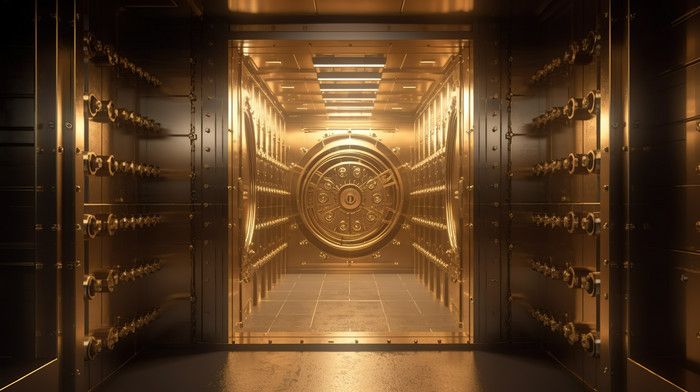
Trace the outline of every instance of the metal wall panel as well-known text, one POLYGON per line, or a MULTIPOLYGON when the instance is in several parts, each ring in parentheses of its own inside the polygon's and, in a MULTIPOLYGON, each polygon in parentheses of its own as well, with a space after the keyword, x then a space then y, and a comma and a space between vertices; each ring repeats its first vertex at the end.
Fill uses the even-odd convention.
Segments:
POLYGON ((230 192, 228 197, 229 213, 234 222, 230 227, 237 235, 228 237, 235 254, 230 258, 232 275, 229 299, 233 310, 229 319, 231 327, 242 328, 254 306, 267 297, 267 293, 288 268, 289 230, 294 226, 291 204, 289 153, 286 116, 265 83, 259 78, 249 58, 243 55, 239 47, 231 47, 228 67, 230 71, 231 136, 228 146, 233 155, 228 163, 230 192))
MULTIPOLYGON (((5 223, 0 230, 0 301, 6 322, 0 327, 0 356, 3 364, 0 370, 0 388, 17 380, 11 388, 22 390, 39 382, 45 385, 58 384, 57 363, 57 305, 59 252, 57 243, 60 231, 56 195, 60 190, 60 179, 57 175, 56 86, 56 35, 57 21, 49 16, 56 12, 56 4, 48 2, 22 2, 5 15, 0 32, 5 37, 1 45, 9 60, 1 64, 3 77, 0 83, 0 165, 3 171, 0 181, 0 197, 3 202, 5 223), (20 376, 35 370, 34 376, 20 383, 20 376), (45 71, 40 73, 35 72, 40 67, 45 71)), ((9 9, 10 4, 2 4, 9 9)))
POLYGON ((471 133, 471 84, 466 71, 470 68, 470 44, 461 53, 452 57, 441 80, 433 88, 431 93, 420 105, 415 118, 411 163, 409 211, 407 224, 411 227, 411 244, 413 248, 413 272, 434 293, 435 297, 459 317, 460 325, 465 326, 469 336, 469 264, 471 260, 472 249, 469 241, 464 242, 464 238, 470 238, 468 202, 470 191, 473 187, 468 149, 468 137, 471 133))
POLYGON ((507 227, 502 219, 506 185, 507 157, 505 153, 507 126, 507 104, 508 84, 506 79, 507 63, 505 31, 497 24, 482 23, 476 26, 476 36, 474 46, 474 111, 472 161, 473 169, 473 218, 473 261, 472 272, 473 288, 471 298, 474 309, 474 341, 484 343, 502 342, 509 339, 509 305, 507 297, 508 261, 505 255, 508 248, 507 227))
POLYGON ((697 61, 700 54, 698 4, 691 1, 670 1, 660 8, 641 1, 629 1, 629 82, 630 86, 628 160, 629 179, 627 236, 628 240, 626 325, 629 389, 634 390, 694 390, 700 387, 700 319, 698 313, 700 254, 700 212, 698 208, 698 182, 700 178, 700 136, 698 80, 700 69, 697 61))
MULTIPOLYGON (((511 221, 508 259, 510 300, 512 304, 510 326, 513 339, 523 341, 537 337, 557 360, 590 387, 602 390, 613 390, 611 373, 620 374, 618 335, 610 336, 611 328, 619 327, 619 314, 611 302, 620 301, 619 285, 608 269, 621 264, 618 230, 608 230, 623 225, 620 219, 622 188, 620 158, 622 134, 608 135, 608 120, 611 111, 608 60, 609 56, 608 13, 605 2, 554 2, 541 6, 528 22, 542 26, 523 35, 530 27, 522 20, 515 20, 510 28, 512 55, 512 80, 510 147, 504 157, 508 162, 509 193, 506 200, 508 211, 500 222, 511 221), (590 112, 581 111, 589 103, 590 112), (590 162, 588 171, 581 166, 590 162)), ((621 96, 617 90, 614 100, 621 96)))
POLYGON ((62 237, 64 271, 63 294, 64 327, 61 377, 65 390, 86 390, 96 387, 127 361, 147 342, 191 343, 192 264, 191 253, 191 132, 192 82, 191 23, 189 9, 176 9, 155 13, 150 9, 124 9, 117 5, 86 1, 64 9, 66 25, 61 30, 65 42, 60 59, 62 93, 65 100, 61 106, 62 144, 64 151, 62 178, 66 184, 60 200, 64 230, 62 237), (151 26, 157 26, 162 35, 149 34, 151 26))
POLYGON ((230 126, 229 111, 228 62, 228 42, 221 37, 220 25, 208 23, 202 25, 200 41, 202 45, 198 47, 197 72, 191 82, 195 93, 196 105, 193 109, 193 126, 191 135, 193 152, 193 199, 195 212, 192 229, 194 252, 196 300, 195 323, 196 341, 225 343, 230 335, 230 318, 227 300, 230 283, 231 263, 228 240, 229 234, 228 204, 230 195, 228 176, 230 126))

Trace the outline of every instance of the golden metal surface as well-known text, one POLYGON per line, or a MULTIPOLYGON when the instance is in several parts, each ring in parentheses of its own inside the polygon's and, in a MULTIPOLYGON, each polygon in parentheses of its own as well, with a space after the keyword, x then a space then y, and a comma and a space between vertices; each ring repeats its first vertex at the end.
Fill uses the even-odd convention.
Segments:
POLYGON ((429 1, 419 0, 391 0, 379 1, 363 0, 355 1, 351 4, 345 1, 337 0, 248 0, 240 1, 228 0, 228 11, 239 13, 270 14, 305 14, 328 15, 370 15, 429 14, 444 14, 458 12, 468 12, 474 10, 474 0, 433 0, 429 1))
POLYGON ((296 181, 296 198, 300 224, 308 238, 323 250, 338 256, 357 256, 366 255, 378 249, 392 239, 400 225, 405 207, 403 169, 394 153, 387 147, 372 137, 350 134, 330 136, 309 150, 302 160, 296 181))
POLYGON ((419 40, 385 41, 380 40, 342 41, 244 40, 234 42, 253 63, 256 72, 274 95, 290 118, 303 117, 307 126, 317 126, 326 127, 327 113, 334 110, 327 108, 339 105, 347 106, 348 102, 328 100, 358 95, 358 93, 330 93, 321 91, 318 76, 319 71, 350 72, 381 72, 378 93, 363 93, 367 100, 354 101, 373 106, 373 120, 380 118, 392 119, 401 115, 406 116, 414 113, 434 84, 442 79, 450 61, 467 42, 458 40, 419 40), (313 61, 315 57, 332 57, 338 58, 357 57, 382 58, 386 60, 385 66, 380 68, 368 67, 316 68, 313 61))
POLYGON ((244 236, 244 249, 248 249, 252 242, 255 229, 256 209, 256 165, 255 167, 256 157, 255 126, 253 121, 250 104, 246 99, 244 111, 244 125, 243 134, 241 140, 241 156, 246 158, 241 160, 241 174, 240 183, 243 213, 242 216, 242 224, 244 236))
POLYGON ((461 199, 464 186, 464 181, 461 172, 461 167, 460 162, 461 152, 457 122, 456 97, 453 97, 448 116, 448 121, 446 139, 446 152, 445 156, 446 160, 447 190, 444 194, 446 209, 446 222, 449 241, 452 248, 458 255, 460 234, 459 223, 461 216, 461 199))

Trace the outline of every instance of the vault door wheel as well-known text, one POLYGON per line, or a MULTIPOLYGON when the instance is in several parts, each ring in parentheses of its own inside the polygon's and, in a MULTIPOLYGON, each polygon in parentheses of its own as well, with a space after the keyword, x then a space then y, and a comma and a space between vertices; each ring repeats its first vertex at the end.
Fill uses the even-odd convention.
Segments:
POLYGON ((403 167, 399 166, 398 159, 387 147, 370 137, 351 135, 341 135, 328 138, 311 149, 305 156, 297 179, 296 198, 301 226, 310 241, 329 253, 339 256, 359 256, 369 254, 384 245, 396 234, 405 209, 403 167))

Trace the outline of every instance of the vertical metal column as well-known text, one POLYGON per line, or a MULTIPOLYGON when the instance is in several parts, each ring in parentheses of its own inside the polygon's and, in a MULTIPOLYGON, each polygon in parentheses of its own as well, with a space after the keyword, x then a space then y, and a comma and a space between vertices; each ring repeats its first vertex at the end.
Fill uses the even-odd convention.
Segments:
POLYGON ((600 130, 601 161, 600 182, 601 202, 600 267, 600 309, 599 313, 600 333, 600 364, 597 370, 601 391, 616 391, 624 389, 624 367, 622 355, 623 331, 623 299, 622 274, 624 261, 624 232, 625 218, 624 209, 625 179, 623 175, 629 140, 627 119, 628 109, 629 74, 628 15, 626 1, 621 2, 609 1, 604 8, 607 23, 602 35, 602 42, 609 42, 607 53, 602 53, 601 62, 604 66, 601 75, 601 107, 600 130))
POLYGON ((224 37, 225 25, 209 22, 203 23, 202 35, 203 49, 197 63, 201 76, 197 79, 200 84, 198 98, 201 112, 194 130, 195 150, 194 194, 196 206, 194 232, 198 233, 194 242, 196 267, 199 271, 197 284, 201 287, 197 301, 200 310, 201 328, 199 338, 208 342, 226 342, 228 338, 229 308, 227 303, 230 272, 228 237, 229 223, 226 218, 228 210, 228 140, 229 136, 228 91, 228 42, 224 37))

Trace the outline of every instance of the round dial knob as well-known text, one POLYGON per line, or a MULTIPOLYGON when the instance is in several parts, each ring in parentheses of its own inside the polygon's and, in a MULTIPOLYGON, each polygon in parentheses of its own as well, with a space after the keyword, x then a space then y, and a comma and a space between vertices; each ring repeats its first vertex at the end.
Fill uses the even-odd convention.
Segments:
POLYGON ((340 256, 354 256, 370 254, 389 241, 400 227, 401 214, 405 209, 402 168, 399 167, 398 160, 391 150, 373 138, 354 135, 339 135, 328 138, 308 151, 302 162, 303 169, 297 174, 296 199, 302 229, 311 241, 328 253, 340 256))

